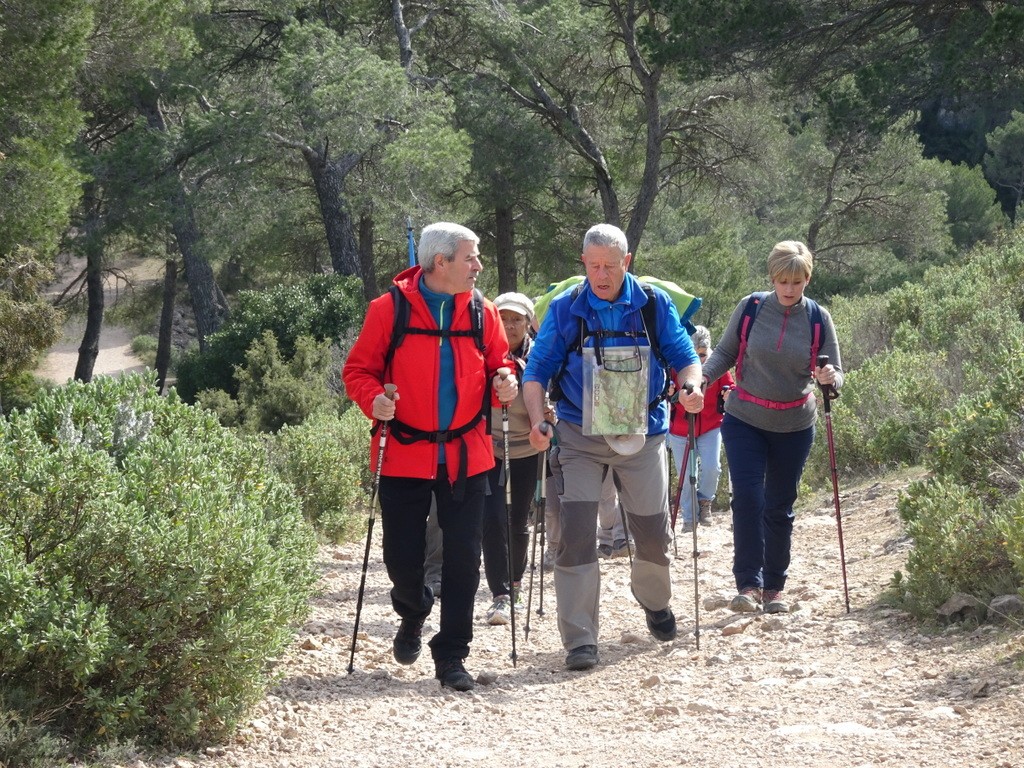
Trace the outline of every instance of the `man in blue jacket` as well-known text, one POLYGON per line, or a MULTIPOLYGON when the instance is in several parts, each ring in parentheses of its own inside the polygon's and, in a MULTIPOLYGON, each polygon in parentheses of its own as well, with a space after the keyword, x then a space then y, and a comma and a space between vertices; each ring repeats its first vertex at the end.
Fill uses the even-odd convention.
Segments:
POLYGON ((544 394, 550 383, 555 397, 562 487, 553 489, 560 497, 561 538, 556 558, 555 579, 558 624, 569 670, 586 670, 598 664, 598 613, 600 581, 595 532, 603 480, 612 472, 636 547, 631 574, 632 591, 644 610, 649 631, 658 641, 671 641, 676 637, 676 620, 671 608, 669 504, 665 438, 668 428, 668 406, 663 397, 668 368, 675 368, 683 407, 693 414, 702 411, 701 368, 691 341, 668 294, 652 286, 645 286, 627 271, 632 257, 624 233, 617 227, 601 223, 591 228, 584 237, 582 259, 587 277, 579 289, 567 290, 552 300, 546 312, 524 376, 524 397, 532 425, 530 441, 537 450, 547 450, 552 430, 544 424, 544 394), (654 301, 654 313, 643 307, 654 301))

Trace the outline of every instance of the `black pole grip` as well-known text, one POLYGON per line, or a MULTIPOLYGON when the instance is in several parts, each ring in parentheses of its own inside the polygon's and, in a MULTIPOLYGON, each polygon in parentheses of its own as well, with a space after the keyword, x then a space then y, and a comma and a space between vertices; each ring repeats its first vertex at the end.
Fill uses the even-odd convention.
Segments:
MULTIPOLYGON (((823 385, 819 383, 827 410, 831 400, 837 399, 839 395, 838 391, 831 385, 823 385)), ((829 363, 829 355, 819 354, 816 359, 817 367, 822 368, 829 363)))

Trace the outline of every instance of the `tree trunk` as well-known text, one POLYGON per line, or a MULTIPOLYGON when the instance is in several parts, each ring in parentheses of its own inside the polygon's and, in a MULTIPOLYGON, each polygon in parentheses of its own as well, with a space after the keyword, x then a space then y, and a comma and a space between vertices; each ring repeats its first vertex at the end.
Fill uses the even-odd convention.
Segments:
POLYGON ((200 253, 200 237, 191 202, 184 188, 180 184, 173 195, 173 216, 171 225, 179 251, 183 259, 185 276, 196 321, 197 336, 200 350, 205 348, 207 338, 219 329, 228 316, 228 306, 225 296, 217 284, 210 264, 200 253))
POLYGON ((343 156, 339 161, 333 162, 326 159, 326 150, 322 153, 310 151, 304 153, 314 184, 324 225, 333 268, 336 273, 344 275, 360 275, 360 256, 354 231, 353 218, 346 209, 344 197, 344 182, 347 175, 358 159, 350 155, 343 156))
POLYGON ((160 394, 164 392, 170 362, 172 347, 173 316, 175 303, 177 272, 177 261, 168 254, 165 264, 165 274, 163 292, 163 301, 158 336, 158 343, 156 357, 157 387, 160 394))
POLYGON ((644 232, 659 192, 662 154, 663 131, 659 97, 657 91, 657 78, 651 77, 650 87, 644 87, 644 103, 647 120, 645 162, 635 204, 630 216, 629 224, 626 230, 627 242, 634 255, 629 270, 634 271, 638 268, 636 255, 644 232))
POLYGON ((495 211, 496 264, 498 277, 498 287, 499 293, 503 293, 517 290, 517 270, 515 260, 514 235, 513 228, 513 212, 511 208, 498 206, 495 211))
POLYGON ((379 293, 377 284, 373 254, 374 246, 374 220, 370 211, 365 211, 360 215, 359 226, 359 240, 358 245, 360 264, 360 272, 362 279, 364 296, 368 302, 377 297, 379 293))
POLYGON ((103 277, 103 261, 104 249, 100 217, 100 204, 96 182, 84 184, 83 203, 85 214, 84 238, 83 242, 86 260, 87 313, 85 330, 79 350, 74 379, 87 383, 92 380, 95 365, 98 355, 105 305, 103 277))
MULTIPOLYGON (((175 183, 169 201, 171 209, 171 225, 184 265, 185 274, 196 321, 197 333, 200 350, 204 350, 207 337, 219 329, 228 316, 228 306, 225 296, 217 284, 211 266, 201 253, 200 238, 190 197, 178 170, 173 168, 175 183)), ((167 125, 158 103, 158 96, 155 88, 148 88, 137 94, 137 105, 151 128, 166 134, 167 125)))

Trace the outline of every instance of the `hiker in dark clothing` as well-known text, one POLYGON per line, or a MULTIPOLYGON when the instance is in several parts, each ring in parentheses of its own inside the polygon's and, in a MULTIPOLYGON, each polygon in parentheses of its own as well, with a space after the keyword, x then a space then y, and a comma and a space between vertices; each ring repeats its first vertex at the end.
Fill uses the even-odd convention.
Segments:
MULTIPOLYGON (((414 664, 421 651, 421 630, 435 600, 424 580, 425 529, 432 498, 436 500, 438 519, 443 535, 442 600, 439 630, 429 642, 437 676, 443 686, 462 691, 475 687, 463 664, 471 644, 474 601, 479 582, 482 514, 488 472, 495 465, 488 423, 492 384, 498 402, 512 402, 519 391, 515 375, 502 379, 495 374, 500 367, 512 368, 506 335, 496 308, 474 289, 482 267, 476 234, 458 224, 436 223, 423 229, 419 245, 419 263, 396 276, 392 290, 371 302, 361 332, 345 363, 342 376, 349 396, 369 418, 388 422, 389 432, 379 486, 384 560, 392 585, 391 600, 401 622, 393 643, 394 658, 401 664, 414 664), (390 349, 398 303, 408 307, 407 327, 397 348, 390 349), (384 393, 384 383, 397 384, 397 395, 392 402, 384 393)), ((376 432, 371 445, 371 463, 375 459, 380 437, 376 432)))

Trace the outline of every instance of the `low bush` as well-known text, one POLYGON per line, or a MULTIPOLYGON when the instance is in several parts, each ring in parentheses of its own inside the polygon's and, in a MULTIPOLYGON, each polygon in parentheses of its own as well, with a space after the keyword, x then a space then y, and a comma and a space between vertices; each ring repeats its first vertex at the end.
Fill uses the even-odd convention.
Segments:
MULTIPOLYGON (((842 398, 833 408, 839 463, 855 472, 871 471, 888 463, 923 463, 931 473, 931 480, 914 485, 900 501, 900 511, 915 542, 905 573, 895 580, 893 594, 919 617, 934 618, 934 610, 954 592, 968 592, 980 600, 1018 589, 1024 581, 1024 522, 1021 478, 1024 472, 1024 294, 1020 289, 1024 275, 1024 238, 1013 233, 998 244, 980 247, 953 265, 930 270, 921 282, 890 291, 875 306, 881 316, 859 312, 857 303, 836 302, 836 324, 850 336, 863 360, 848 375, 842 398), (870 346, 859 341, 866 336, 878 338, 877 321, 892 329, 888 342, 892 351, 881 355, 865 355, 870 346)), ((809 468, 809 477, 821 472, 823 449, 818 445, 809 468)))
POLYGON ((361 536, 365 529, 368 494, 371 481, 368 453, 370 423, 358 408, 350 407, 340 417, 335 411, 319 411, 299 425, 283 427, 278 433, 268 439, 268 451, 275 470, 295 487, 306 518, 326 540, 334 542, 350 540, 361 536))
POLYGON ((340 410, 342 399, 329 387, 329 382, 337 377, 329 342, 318 342, 311 337, 301 336, 296 340, 292 356, 288 359, 283 358, 276 337, 268 331, 246 351, 245 364, 234 369, 239 391, 234 398, 222 390, 205 390, 198 395, 198 403, 217 413, 224 426, 237 426, 250 433, 275 432, 286 424, 297 425, 316 410, 340 410))
POLYGON ((986 602, 994 596, 1016 591, 1022 584, 1020 574, 1015 570, 1000 528, 1008 524, 1005 516, 986 509, 982 502, 970 488, 942 478, 934 478, 916 483, 899 499, 898 510, 915 545, 907 560, 907 579, 900 579, 901 599, 905 607, 924 620, 935 619, 934 609, 956 592, 964 592, 986 602))
POLYGON ((37 377, 29 372, 21 372, 5 378, 0 378, 0 416, 10 413, 16 410, 23 410, 30 407, 39 393, 48 389, 52 389, 54 385, 50 381, 37 377))
POLYGON ((280 286, 268 291, 243 291, 238 294, 228 320, 220 330, 209 337, 204 351, 192 350, 183 355, 176 366, 178 394, 187 402, 194 403, 200 391, 212 389, 222 390, 234 396, 238 393, 239 382, 235 377, 236 368, 244 366, 247 351, 269 331, 276 339, 282 357, 287 360, 295 354, 298 339, 303 336, 320 341, 332 341, 349 336, 361 326, 365 308, 361 283, 357 278, 332 275, 317 275, 298 285, 280 286))
POLYGON ((154 336, 145 334, 137 336, 132 340, 131 345, 132 353, 142 361, 147 366, 155 369, 158 344, 158 340, 154 336))
POLYGON ((225 737, 262 694, 273 674, 273 661, 290 640, 295 623, 305 615, 315 580, 315 540, 291 488, 268 472, 263 447, 222 428, 211 414, 157 394, 152 377, 130 375, 120 379, 101 377, 89 385, 73 383, 41 396, 32 408, 0 422, 0 601, 6 608, 0 620, 0 694, 9 706, 17 700, 25 723, 45 719, 49 731, 85 744, 124 738, 186 746, 225 737))

